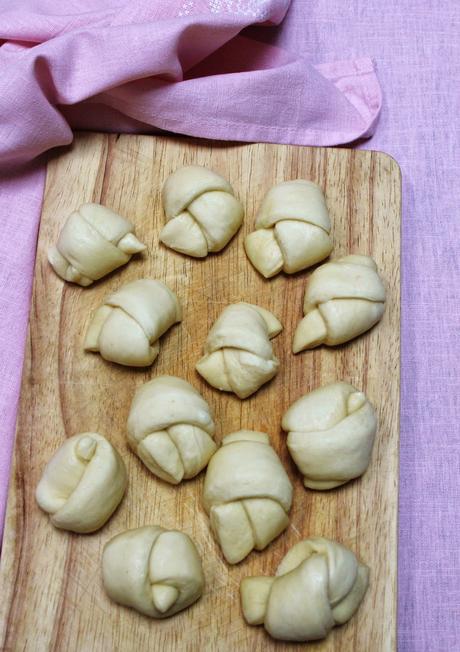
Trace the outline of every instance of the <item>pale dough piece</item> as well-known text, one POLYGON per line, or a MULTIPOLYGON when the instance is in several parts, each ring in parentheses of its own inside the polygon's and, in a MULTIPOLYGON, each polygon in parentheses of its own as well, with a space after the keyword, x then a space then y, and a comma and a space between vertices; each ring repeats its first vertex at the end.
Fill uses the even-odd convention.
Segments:
POLYGON ((163 187, 162 198, 167 221, 160 234, 160 240, 167 246, 176 251, 195 257, 205 257, 208 253, 222 250, 239 229, 242 223, 244 213, 242 205, 235 196, 232 187, 223 177, 211 170, 204 167, 194 165, 180 168, 168 177, 163 187))
POLYGON ((287 445, 292 458, 303 475, 305 486, 317 490, 335 488, 364 473, 369 464, 377 427, 377 419, 374 409, 364 394, 346 382, 336 382, 317 389, 295 401, 283 416, 282 425, 283 429, 288 432, 287 445))
POLYGON ((217 447, 213 439, 215 428, 210 408, 199 392, 183 379, 171 376, 160 376, 141 386, 135 394, 128 419, 128 440, 131 447, 152 473, 166 481, 175 484, 195 476, 205 467, 217 447))
POLYGON ((194 543, 186 534, 176 530, 166 530, 158 526, 147 526, 134 529, 126 530, 108 541, 103 550, 102 563, 103 585, 109 597, 118 604, 135 609, 142 614, 154 618, 167 618, 190 606, 201 596, 204 585, 204 577, 200 558, 194 543))
POLYGON ((369 571, 368 567, 360 563, 352 552, 339 543, 320 537, 315 537, 300 542, 290 549, 278 567, 275 577, 249 577, 242 580, 240 590, 243 614, 246 621, 251 625, 263 624, 267 632, 274 638, 279 640, 305 642, 325 638, 334 626, 344 624, 354 615, 366 592, 368 585, 369 571))
POLYGON ((222 442, 222 446, 213 456, 209 462, 204 483, 203 500, 204 508, 209 515, 211 528, 221 548, 225 558, 231 564, 238 563, 248 555, 253 549, 262 550, 288 526, 289 522, 288 514, 292 504, 292 486, 277 454, 270 444, 269 438, 265 433, 242 430, 225 437, 222 442))
POLYGON ((330 236, 331 224, 323 193, 320 187, 310 181, 299 179, 280 183, 271 188, 265 196, 257 214, 255 225, 256 229, 246 237, 244 246, 248 257, 255 268, 266 278, 272 277, 282 271, 291 274, 311 266, 325 259, 332 250, 333 244, 330 236))
POLYGON ((81 533, 89 533, 101 528, 107 521, 120 503, 127 485, 127 476, 124 463, 115 448, 100 434, 89 432, 76 435, 66 440, 47 464, 36 490, 36 499, 41 509, 48 513, 52 524, 58 528, 81 533))
POLYGON ((83 286, 87 286, 128 262, 133 254, 143 251, 146 247, 135 237, 133 224, 113 211, 99 204, 92 203, 83 205, 69 216, 60 233, 57 244, 48 250, 48 260, 57 274, 66 281, 73 282, 83 286))
POLYGON ((295 353, 324 344, 333 346, 349 341, 368 330, 380 320, 384 312, 385 300, 385 289, 378 273, 376 264, 371 257, 360 255, 349 255, 325 264, 315 270, 307 281, 303 310, 305 316, 299 324, 294 334, 293 351, 295 353))
POLYGON ((279 367, 279 362, 274 355, 270 340, 281 332, 282 326, 272 313, 256 305, 245 303, 236 303, 226 307, 209 332, 204 349, 205 355, 197 362, 196 369, 210 385, 222 391, 234 392, 239 398, 246 398, 255 392, 265 383, 275 376, 279 367))
POLYGON ((126 366, 142 367, 152 365, 159 352, 159 338, 173 325, 181 320, 181 307, 175 294, 162 282, 149 279, 140 279, 124 285, 105 300, 103 305, 95 311, 87 331, 84 346, 85 351, 99 352, 104 359, 126 366))

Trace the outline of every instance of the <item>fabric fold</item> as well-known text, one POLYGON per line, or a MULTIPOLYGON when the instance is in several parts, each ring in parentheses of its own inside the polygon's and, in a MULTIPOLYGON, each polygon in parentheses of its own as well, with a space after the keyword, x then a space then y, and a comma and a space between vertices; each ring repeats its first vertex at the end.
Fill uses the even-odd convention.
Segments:
POLYGON ((71 127, 94 128, 94 123, 105 125, 96 115, 104 107, 108 107, 137 122, 136 129, 163 129, 193 136, 247 141, 258 140, 303 144, 330 145, 346 143, 371 134, 380 109, 379 87, 372 62, 366 59, 315 66, 304 59, 238 34, 251 23, 277 24, 283 17, 289 4, 284 0, 248 1, 216 0, 196 2, 157 2, 153 8, 140 1, 110 10, 102 9, 71 16, 24 13, 19 10, 2 13, 0 37, 6 41, 0 49, 0 65, 5 73, 0 79, 0 169, 26 162, 53 147, 69 144, 72 138, 71 127))

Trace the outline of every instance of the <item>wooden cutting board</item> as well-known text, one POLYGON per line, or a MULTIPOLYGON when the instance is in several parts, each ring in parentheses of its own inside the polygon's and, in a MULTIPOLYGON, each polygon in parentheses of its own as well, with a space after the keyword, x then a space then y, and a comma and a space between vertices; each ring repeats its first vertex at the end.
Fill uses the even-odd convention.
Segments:
POLYGON ((1 570, 0 639, 2 651, 137 652, 145 650, 232 651, 300 650, 299 646, 273 642, 261 627, 246 626, 239 604, 239 579, 252 574, 272 574, 286 551, 302 538, 315 534, 333 538, 350 547, 371 569, 371 585, 359 610, 349 623, 333 631, 327 640, 310 646, 317 652, 377 652, 395 650, 396 608, 400 329, 400 171, 393 158, 377 152, 267 145, 235 145, 168 137, 80 134, 72 145, 49 162, 38 250, 1 570), (268 432, 295 486, 290 528, 263 552, 254 552, 238 566, 228 567, 213 539, 200 501, 204 474, 175 488, 155 478, 128 449, 125 436, 128 411, 135 388, 157 374, 182 375, 201 391, 216 413, 217 438, 244 427, 268 432), (307 272, 266 281, 248 264, 242 242, 254 221, 255 209, 272 183, 294 178, 312 179, 324 188, 333 223, 334 257, 348 253, 372 254, 381 270, 389 297, 382 322, 361 338, 334 349, 322 348, 295 356, 291 352, 292 333, 300 319, 307 272), (336 379, 347 380, 365 391, 378 408, 379 428, 370 468, 362 478, 327 493, 306 490, 289 456, 280 426, 281 416, 292 401, 313 388, 336 379), (206 581, 204 596, 193 607, 166 621, 154 621, 108 601, 101 584, 100 562, 103 544, 117 532, 146 524, 182 529, 194 538, 203 558, 206 581), (102 432, 118 447, 128 467, 129 488, 120 508, 104 528, 93 535, 76 535, 54 529, 34 501, 34 491, 45 463, 67 436, 90 430, 102 432), (196 261, 159 246, 158 236, 163 220, 159 191, 165 178, 176 168, 190 162, 212 167, 228 178, 246 207, 245 225, 223 253, 196 261), (181 297, 185 318, 162 338, 160 355, 151 369, 135 370, 105 362, 99 355, 83 353, 82 343, 89 316, 105 297, 125 282, 146 276, 163 280, 181 297), (275 312, 285 329, 273 342, 282 367, 275 379, 246 401, 210 388, 194 370, 209 328, 226 304, 242 300, 256 303, 275 312), (83 202, 103 202, 135 223, 139 238, 147 244, 148 252, 88 289, 64 283, 50 269, 45 255, 69 213, 83 202))

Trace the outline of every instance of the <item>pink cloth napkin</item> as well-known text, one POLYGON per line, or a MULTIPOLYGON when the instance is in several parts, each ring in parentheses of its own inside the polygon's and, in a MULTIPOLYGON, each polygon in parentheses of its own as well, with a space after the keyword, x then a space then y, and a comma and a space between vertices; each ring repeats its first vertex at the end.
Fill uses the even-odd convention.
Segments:
POLYGON ((72 142, 72 128, 135 132, 159 129, 208 138, 324 145, 345 143, 371 134, 380 111, 381 95, 371 59, 362 58, 313 66, 302 57, 238 34, 251 23, 269 26, 283 21, 290 0, 166 0, 158 1, 44 0, 40 2, 18 0, 2 4, 14 8, 0 11, 0 172, 4 174, 0 184, 0 425, 0 528, 3 518, 26 331, 37 233, 44 179, 43 163, 34 159, 50 148, 72 142))

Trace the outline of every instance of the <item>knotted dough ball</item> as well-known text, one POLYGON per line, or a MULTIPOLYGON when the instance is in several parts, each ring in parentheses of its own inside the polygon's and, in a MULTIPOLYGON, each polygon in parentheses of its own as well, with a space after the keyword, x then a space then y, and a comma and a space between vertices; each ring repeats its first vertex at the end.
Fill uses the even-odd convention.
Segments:
POLYGON ((66 281, 73 282, 83 286, 87 286, 128 262, 133 254, 143 251, 147 247, 135 237, 133 224, 113 211, 99 204, 91 203, 83 205, 69 216, 60 233, 57 244, 48 250, 48 260, 57 274, 66 281))
POLYGON ((303 310, 305 316, 299 324, 294 334, 293 349, 294 353, 313 348, 322 344, 337 345, 348 341, 367 331, 380 320, 384 312, 385 298, 385 290, 373 259, 367 256, 357 255, 349 255, 325 264, 315 270, 307 281, 303 310))
POLYGON ((292 404, 283 417, 282 424, 283 429, 288 432, 287 445, 292 458, 304 477, 304 486, 317 490, 335 488, 364 473, 369 464, 377 427, 377 419, 374 409, 364 394, 346 382, 336 382, 319 388, 300 398, 292 404))
POLYGON ((310 181, 300 179, 280 183, 271 188, 265 196, 257 214, 255 225, 256 229, 245 238, 245 250, 252 264, 266 278, 273 277, 281 271, 291 274, 307 268, 324 259, 330 254, 333 246, 330 235, 331 224, 323 193, 320 187, 310 181))
POLYGON ((123 365, 139 367, 151 365, 159 354, 159 338, 173 325, 181 320, 181 307, 175 294, 162 282, 149 279, 140 279, 126 284, 105 300, 103 305, 95 311, 86 334, 84 346, 85 351, 99 352, 104 359, 123 365))
POLYGON ((321 537, 317 537, 298 542, 285 556, 278 567, 275 577, 249 577, 242 580, 240 590, 244 619, 251 625, 263 624, 266 630, 273 638, 288 641, 310 641, 325 638, 334 626, 344 624, 353 616, 362 600, 368 587, 369 568, 358 561, 352 552, 339 543, 321 537))
POLYGON ((154 618, 167 618, 186 608, 195 602, 202 595, 204 580, 200 557, 193 541, 184 533, 174 530, 169 531, 157 526, 146 526, 125 531, 108 541, 104 548, 102 560, 103 585, 109 597, 117 603, 134 609, 147 616, 154 618))
POLYGON ((176 251, 195 257, 205 257, 210 252, 217 252, 224 248, 241 226, 244 213, 242 205, 234 195, 232 187, 223 177, 211 170, 204 167, 194 165, 180 168, 168 177, 163 187, 162 198, 167 221, 160 234, 160 240, 167 246, 176 251))
POLYGON ((131 447, 152 473, 166 481, 175 484, 195 476, 206 466, 216 447, 213 437, 215 429, 213 418, 209 406, 198 391, 183 379, 171 376, 160 376, 141 386, 135 394, 128 419, 128 440, 131 447))
POLYGON ((127 485, 127 476, 124 463, 115 448, 100 434, 89 432, 76 435, 66 440, 47 464, 36 490, 36 500, 41 509, 49 514, 51 523, 58 528, 81 533, 93 532, 103 526, 120 503, 127 485))
POLYGON ((265 383, 275 376, 279 367, 279 362, 274 355, 270 340, 281 332, 282 326, 272 313, 256 305, 245 303, 236 303, 226 307, 214 324, 208 334, 204 349, 205 354, 197 364, 196 369, 210 385, 222 391, 234 392, 239 398, 246 398, 255 392, 265 383))
POLYGON ((270 444, 269 437, 264 433, 245 430, 241 430, 225 437, 222 442, 222 446, 213 456, 209 462, 204 483, 203 500, 204 508, 209 515, 211 528, 226 560, 231 564, 238 563, 248 555, 253 549, 262 550, 288 526, 289 522, 288 514, 292 504, 292 486, 277 454, 270 444))

